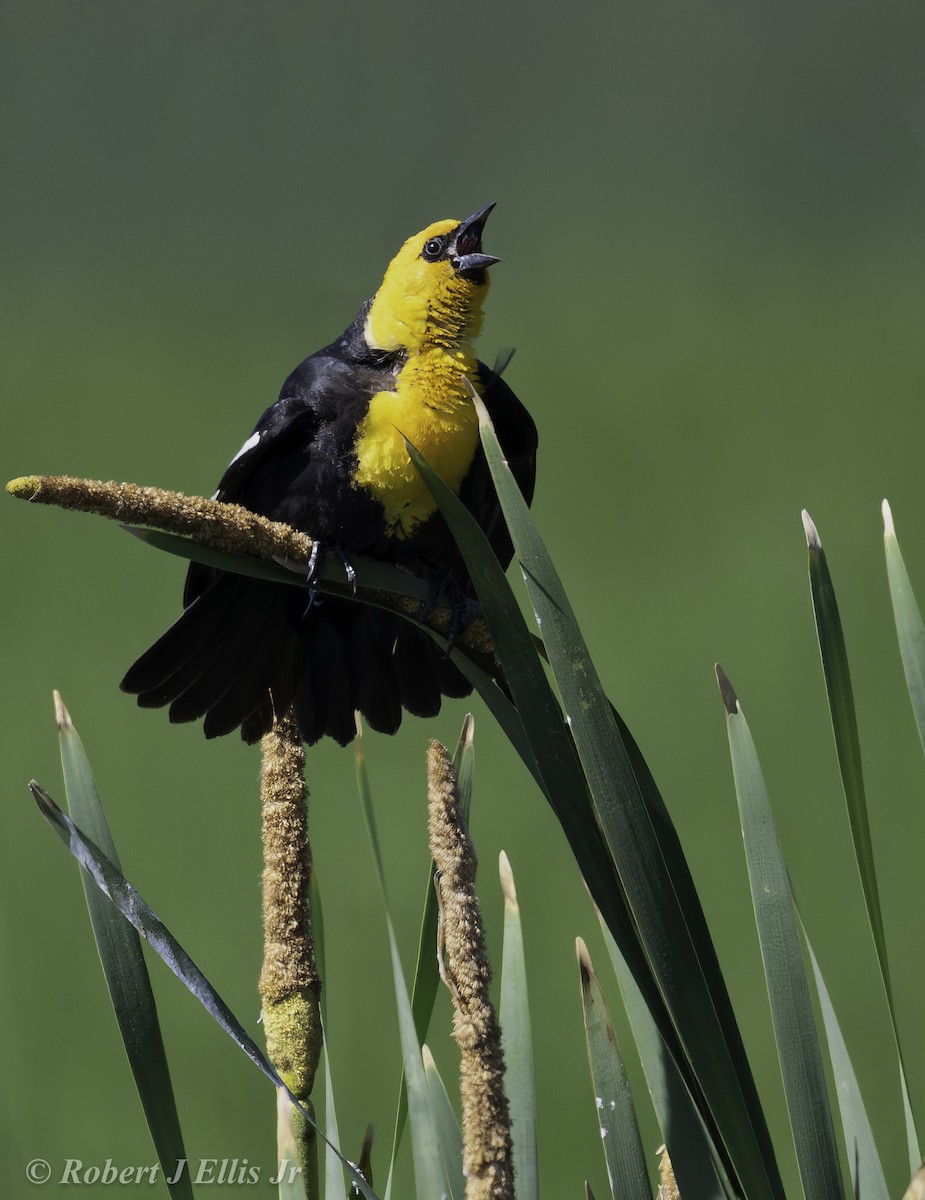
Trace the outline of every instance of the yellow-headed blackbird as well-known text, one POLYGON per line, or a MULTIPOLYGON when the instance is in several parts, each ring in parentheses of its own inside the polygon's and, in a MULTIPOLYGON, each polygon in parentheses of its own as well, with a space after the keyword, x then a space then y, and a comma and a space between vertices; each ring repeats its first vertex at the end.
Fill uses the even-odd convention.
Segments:
POLYGON ((533 420, 504 381, 475 357, 473 344, 481 326, 488 267, 499 260, 482 252, 481 237, 491 204, 464 221, 442 220, 410 238, 392 261, 379 289, 341 336, 297 366, 224 473, 215 496, 309 533, 321 551, 309 565, 308 592, 254 579, 193 563, 189 568, 180 619, 132 666, 121 685, 145 707, 169 706, 172 722, 203 720, 207 738, 240 728, 244 741, 254 742, 270 729, 275 715, 294 707, 306 743, 329 735, 345 745, 354 737, 354 710, 360 710, 371 728, 394 734, 404 708, 421 717, 438 713, 442 696, 467 696, 471 686, 442 650, 416 628, 392 614, 349 600, 314 597, 324 553, 338 553, 350 576, 350 555, 366 555, 394 562, 460 597, 472 594, 471 582, 443 520, 407 453, 403 436, 421 451, 476 517, 504 565, 513 553, 479 442, 477 417, 464 380, 469 379, 483 397, 509 464, 528 502, 532 498, 537 438, 533 420))

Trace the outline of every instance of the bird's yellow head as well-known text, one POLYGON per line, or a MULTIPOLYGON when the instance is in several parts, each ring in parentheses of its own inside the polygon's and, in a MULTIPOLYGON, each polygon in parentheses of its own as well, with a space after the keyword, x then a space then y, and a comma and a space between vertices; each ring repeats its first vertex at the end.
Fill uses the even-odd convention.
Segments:
POLYGON ((390 264, 367 316, 365 334, 368 345, 381 350, 416 352, 430 345, 448 348, 471 342, 478 334, 482 318, 482 305, 488 288, 487 267, 500 260, 482 252, 481 239, 483 227, 494 205, 490 203, 463 222, 448 220, 435 223, 408 239, 390 264))

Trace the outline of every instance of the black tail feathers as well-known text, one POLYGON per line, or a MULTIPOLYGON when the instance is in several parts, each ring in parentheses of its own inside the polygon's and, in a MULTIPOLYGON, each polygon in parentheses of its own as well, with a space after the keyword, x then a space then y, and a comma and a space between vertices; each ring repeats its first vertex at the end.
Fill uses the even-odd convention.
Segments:
POLYGON ((294 706, 304 741, 311 744, 329 735, 345 746, 355 735, 354 711, 359 709, 370 728, 392 735, 399 728, 403 708, 420 717, 438 713, 442 696, 468 696, 472 686, 428 636, 393 614, 328 597, 306 614, 302 590, 220 572, 154 645, 129 669, 120 687, 136 695, 142 707, 169 707, 170 720, 177 723, 203 718, 206 737, 220 736, 240 727, 244 741, 254 743, 270 730, 274 719, 294 706))

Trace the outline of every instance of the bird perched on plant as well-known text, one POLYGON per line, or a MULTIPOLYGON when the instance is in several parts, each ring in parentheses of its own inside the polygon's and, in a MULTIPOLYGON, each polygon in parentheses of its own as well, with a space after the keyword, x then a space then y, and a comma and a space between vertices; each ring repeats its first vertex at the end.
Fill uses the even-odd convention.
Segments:
POLYGON ((504 565, 513 551, 479 441, 477 416, 466 381, 482 395, 508 462, 528 503, 533 497, 537 437, 533 420, 504 381, 474 356, 491 265, 500 260, 482 252, 482 231, 493 204, 462 221, 442 220, 408 239, 390 264, 379 288, 340 337, 302 362, 284 382, 278 401, 267 409, 223 475, 215 496, 306 532, 314 541, 307 596, 298 589, 191 563, 180 618, 129 670, 121 685, 145 707, 168 706, 172 722, 203 720, 207 738, 240 728, 244 741, 256 742, 292 705, 306 743, 329 735, 344 745, 354 737, 356 709, 373 729, 394 734, 404 709, 417 716, 436 715, 443 696, 464 697, 472 688, 447 655, 425 634, 396 615, 345 599, 316 596, 324 554, 336 552, 350 574, 350 555, 370 556, 396 563, 460 598, 472 594, 471 581, 441 515, 407 453, 405 438, 419 449, 476 517, 504 565))

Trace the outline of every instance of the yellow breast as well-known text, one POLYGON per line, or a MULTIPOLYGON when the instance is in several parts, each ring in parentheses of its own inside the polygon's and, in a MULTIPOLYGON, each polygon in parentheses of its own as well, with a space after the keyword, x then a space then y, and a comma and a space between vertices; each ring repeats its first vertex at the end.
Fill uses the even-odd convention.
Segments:
POLYGON ((418 449, 452 489, 458 491, 473 458, 478 440, 478 420, 463 380, 465 375, 477 382, 475 359, 461 349, 451 352, 435 348, 411 357, 397 377, 396 391, 382 391, 372 397, 366 416, 358 427, 355 447, 358 463, 354 484, 368 490, 383 506, 388 535, 405 538, 435 511, 433 499, 406 452, 404 437, 418 449))

